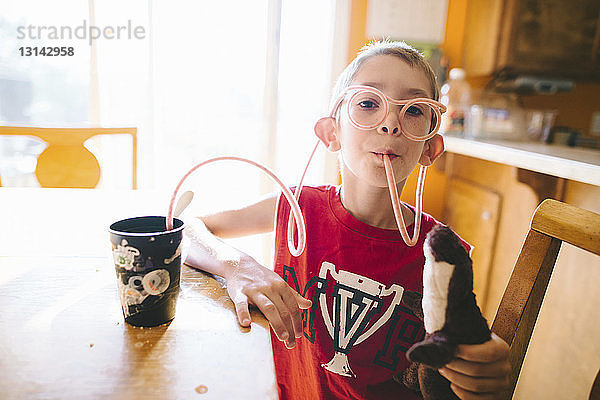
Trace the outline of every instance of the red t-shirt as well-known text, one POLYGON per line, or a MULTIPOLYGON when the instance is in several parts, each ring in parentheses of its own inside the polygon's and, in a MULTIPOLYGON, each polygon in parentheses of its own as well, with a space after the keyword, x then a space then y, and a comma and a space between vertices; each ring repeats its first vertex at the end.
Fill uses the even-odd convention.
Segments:
MULTIPOLYGON (((395 374, 409 366, 405 353, 412 344, 423 339, 424 329, 422 322, 400 302, 403 290, 422 292, 422 273, 425 259, 422 248, 425 235, 438 221, 423 213, 418 243, 411 248, 406 245, 398 231, 378 228, 361 222, 346 211, 340 201, 340 186, 303 187, 300 203, 305 218, 307 233, 306 249, 300 257, 292 257, 287 247, 287 222, 290 209, 288 203, 280 197, 277 211, 275 269, 291 287, 313 302, 311 309, 304 312, 304 337, 297 340, 296 348, 289 350, 272 332, 272 343, 280 399, 418 399, 417 394, 394 382, 389 382, 395 374)), ((407 229, 412 236, 412 224, 407 229)))

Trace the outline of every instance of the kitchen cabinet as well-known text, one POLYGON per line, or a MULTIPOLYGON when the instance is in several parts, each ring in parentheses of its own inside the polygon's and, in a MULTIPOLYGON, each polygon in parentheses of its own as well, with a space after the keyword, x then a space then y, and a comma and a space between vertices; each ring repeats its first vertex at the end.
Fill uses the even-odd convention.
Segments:
POLYGON ((471 254, 473 262, 473 279, 474 291, 477 296, 477 300, 480 305, 486 304, 487 299, 489 276, 491 268, 500 212, 500 195, 493 190, 460 178, 452 177, 448 184, 446 200, 442 220, 459 233, 463 239, 473 246, 471 254))
POLYGON ((491 75, 497 73, 503 73, 507 76, 528 75, 580 80, 600 80, 600 0, 496 0, 478 1, 472 0, 468 2, 465 26, 464 58, 463 64, 469 76, 491 75))

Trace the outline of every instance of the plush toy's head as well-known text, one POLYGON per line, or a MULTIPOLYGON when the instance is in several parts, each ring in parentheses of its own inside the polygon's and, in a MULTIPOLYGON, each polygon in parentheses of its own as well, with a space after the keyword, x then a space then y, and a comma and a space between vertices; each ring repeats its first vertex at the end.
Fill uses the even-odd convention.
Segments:
POLYGON ((424 246, 424 252, 426 259, 425 268, 435 263, 444 263, 450 266, 454 267, 453 282, 449 282, 452 286, 451 290, 455 290, 463 293, 470 293, 473 289, 473 276, 472 261, 462 243, 458 237, 449 227, 442 225, 436 225, 428 234, 424 246))
POLYGON ((472 261, 458 236, 448 227, 438 224, 428 233, 424 245, 425 264, 423 274, 423 293, 421 302, 414 300, 421 295, 406 291, 402 301, 417 315, 423 317, 426 333, 424 340, 413 345, 407 352, 407 357, 414 363, 404 374, 402 383, 421 392, 425 399, 437 400, 457 398, 450 389, 449 382, 438 373, 437 369, 453 360, 458 344, 476 344, 485 342, 491 338, 488 326, 477 305, 473 291, 473 276, 472 261))

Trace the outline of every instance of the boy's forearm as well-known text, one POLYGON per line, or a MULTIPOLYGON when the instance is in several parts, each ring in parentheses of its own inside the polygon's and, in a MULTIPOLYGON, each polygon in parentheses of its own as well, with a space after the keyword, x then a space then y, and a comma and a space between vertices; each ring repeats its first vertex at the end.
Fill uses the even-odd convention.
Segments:
POLYGON ((210 232, 200 218, 193 218, 188 224, 184 231, 186 236, 190 239, 190 246, 185 263, 210 273, 222 276, 227 280, 230 274, 243 262, 252 257, 225 243, 210 232))

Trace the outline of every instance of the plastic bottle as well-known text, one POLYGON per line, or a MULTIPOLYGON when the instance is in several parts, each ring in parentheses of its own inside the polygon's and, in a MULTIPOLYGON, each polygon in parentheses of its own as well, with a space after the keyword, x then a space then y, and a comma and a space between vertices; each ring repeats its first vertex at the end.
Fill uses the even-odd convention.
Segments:
POLYGON ((441 97, 440 101, 447 107, 447 111, 443 114, 441 124, 440 132, 444 134, 453 134, 463 136, 465 129, 465 118, 468 118, 469 109, 471 104, 471 87, 465 79, 466 74, 464 69, 460 68, 452 68, 449 73, 449 79, 441 88, 441 97))

